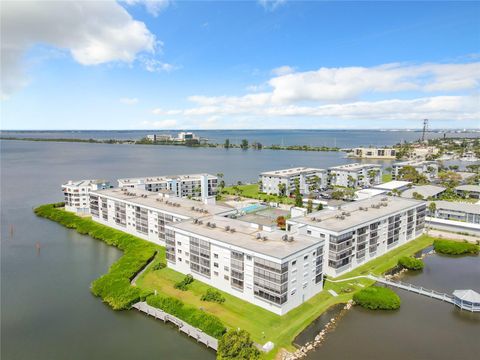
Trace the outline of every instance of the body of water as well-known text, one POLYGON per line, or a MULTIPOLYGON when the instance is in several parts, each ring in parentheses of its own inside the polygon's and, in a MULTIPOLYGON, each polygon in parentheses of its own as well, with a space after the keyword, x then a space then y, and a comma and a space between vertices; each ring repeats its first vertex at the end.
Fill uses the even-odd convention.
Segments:
MULTIPOLYGON (((360 146, 384 146, 393 145, 403 141, 411 142, 421 138, 421 131, 407 131, 403 130, 395 131, 365 130, 193 130, 194 133, 203 138, 207 138, 212 143, 224 143, 225 139, 229 139, 231 143, 240 144, 243 138, 251 142, 257 141, 265 145, 298 145, 321 146, 348 148, 360 146)), ((176 136, 179 131, 140 130, 108 131, 95 131, 0 131, 1 136, 37 138, 65 138, 94 139, 140 139, 149 134, 169 134, 176 136)), ((480 133, 451 133, 446 133, 446 137, 480 137, 480 133)), ((428 132, 426 138, 436 138, 443 137, 444 132, 428 132)))
MULTIPOLYGON (((39 204, 62 201, 61 184, 70 179, 103 178, 114 180, 123 177, 200 172, 224 173, 227 182, 244 181, 257 181, 258 172, 293 166, 310 166, 325 167, 353 161, 344 158, 342 153, 254 150, 193 148, 164 146, 120 145, 15 141, 0 141, 1 169, 1 335, 2 339, 1 358, 10 360, 25 359, 143 359, 159 357, 167 359, 214 359, 216 354, 179 333, 172 327, 146 317, 135 311, 115 312, 89 293, 89 286, 92 281, 107 271, 108 267, 121 255, 119 251, 87 236, 82 236, 55 223, 35 216, 31 210, 39 204), (36 243, 40 244, 40 251, 36 250, 36 243)), ((472 332, 472 320, 462 313, 445 318, 454 310, 446 305, 412 297, 412 306, 405 296, 402 316, 409 316, 409 308, 413 312, 419 303, 423 310, 420 325, 410 316, 411 322, 399 321, 396 315, 371 315, 356 309, 346 316, 345 324, 337 330, 322 351, 322 359, 345 358, 347 349, 353 354, 361 336, 377 326, 376 336, 380 339, 370 350, 373 355, 379 351, 392 357, 397 348, 389 348, 389 343, 382 340, 382 329, 393 327, 398 347, 420 347, 421 343, 411 331, 418 325, 422 332, 428 327, 428 336, 435 337, 438 331, 462 339, 459 349, 478 350, 478 342, 460 334, 472 332), (342 358, 331 352, 328 346, 335 347, 337 337, 343 341, 342 358)), ((452 343, 436 342, 438 354, 448 353, 444 348, 452 343)), ((467 264, 452 270, 457 272, 467 264)))

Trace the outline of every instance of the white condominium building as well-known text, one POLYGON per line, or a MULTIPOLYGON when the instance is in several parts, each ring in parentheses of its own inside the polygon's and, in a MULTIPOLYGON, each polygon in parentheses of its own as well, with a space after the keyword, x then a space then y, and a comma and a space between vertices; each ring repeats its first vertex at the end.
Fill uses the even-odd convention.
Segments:
POLYGON ((265 193, 279 195, 282 193, 288 196, 294 193, 297 181, 302 194, 307 194, 316 189, 325 189, 327 186, 327 171, 323 169, 300 167, 298 168, 294 168, 279 170, 264 172, 260 174, 261 187, 261 191, 265 193))
POLYGON ((378 196, 368 199, 349 203, 336 210, 322 210, 303 217, 293 218, 287 221, 287 226, 290 230, 304 234, 325 242, 324 273, 330 276, 336 277, 354 269, 362 264, 387 252, 396 247, 406 243, 422 234, 425 224, 425 218, 426 206, 425 202, 397 197, 383 196, 378 196))
POLYGON ((331 186, 356 187, 365 187, 380 184, 382 177, 382 165, 372 164, 351 163, 353 164, 347 164, 328 168, 329 174, 329 181, 331 186))
POLYGON ((172 222, 176 222, 203 217, 214 214, 226 215, 236 213, 235 209, 222 206, 204 204, 198 201, 183 198, 171 197, 164 192, 154 193, 139 189, 117 188, 90 192, 90 207, 93 220, 161 245, 165 245, 165 225, 172 222))
POLYGON ((394 163, 392 166, 392 180, 401 180, 400 170, 407 166, 413 167, 418 173, 426 176, 429 181, 436 179, 438 175, 439 165, 434 161, 420 161, 415 160, 411 161, 407 161, 394 163))
POLYGON ((271 232, 260 231, 257 225, 243 221, 217 216, 209 216, 205 218, 181 222, 166 224, 166 246, 168 267, 185 274, 191 274, 195 278, 214 287, 275 313, 281 315, 298 306, 322 290, 323 275, 322 269, 324 241, 313 237, 276 230, 271 232))
POLYGON ((90 212, 89 203, 89 191, 110 188, 110 184, 107 180, 94 179, 89 180, 78 180, 76 181, 70 180, 66 183, 62 185, 62 190, 64 194, 65 210, 73 212, 80 214, 87 214, 90 212))
POLYGON ((395 159, 396 157, 396 149, 392 148, 354 148, 353 151, 353 156, 356 157, 361 158, 384 159, 395 159))
POLYGON ((171 191, 176 197, 188 197, 201 198, 206 201, 209 200, 213 201, 217 191, 218 178, 216 176, 209 174, 191 174, 187 175, 161 176, 118 179, 118 184, 120 188, 132 188, 141 189, 153 192, 166 191, 171 191))
POLYGON ((475 224, 480 224, 480 205, 476 204, 455 202, 445 201, 435 201, 435 210, 432 214, 429 206, 429 216, 441 219, 449 220, 458 221, 475 224))

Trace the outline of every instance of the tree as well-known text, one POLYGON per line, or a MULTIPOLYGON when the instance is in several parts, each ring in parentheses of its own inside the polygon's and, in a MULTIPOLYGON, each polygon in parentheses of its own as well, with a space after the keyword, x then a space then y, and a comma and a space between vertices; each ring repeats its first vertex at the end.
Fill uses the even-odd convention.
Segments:
POLYGON ((427 177, 424 175, 419 173, 413 166, 408 165, 401 168, 398 173, 401 180, 410 181, 416 184, 424 184, 428 183, 427 177))
POLYGON ((320 202, 317 206, 316 210, 318 211, 323 210, 323 204, 321 203, 320 202))
POLYGON ((285 230, 286 226, 286 220, 284 216, 278 216, 276 220, 278 228, 279 228, 283 230, 285 230))
POLYGON ((245 150, 248 149, 249 145, 248 140, 244 139, 241 142, 241 143, 240 147, 245 150))
POLYGON ((222 190, 225 186, 225 182, 226 181, 222 180, 219 182, 219 186, 222 190))
POLYGON ((228 138, 225 140, 224 147, 224 148, 228 148, 226 149, 230 148, 230 140, 228 138))
POLYGON ((431 202, 428 206, 428 208, 430 215, 434 217, 436 212, 436 204, 435 202, 431 202))
POLYGON ((413 194, 412 195, 414 199, 418 200, 422 200, 424 199, 423 195, 422 195, 417 192, 413 192, 413 194))
POLYGON ((313 203, 312 199, 309 199, 307 203, 307 213, 311 213, 313 210, 313 203))
POLYGON ((303 207, 303 198, 301 193, 300 192, 300 187, 298 179, 295 182, 295 189, 294 193, 295 197, 295 206, 298 207, 303 207))
POLYGON ((286 185, 284 183, 280 183, 278 186, 279 194, 281 196, 286 196, 286 185))
POLYGON ((370 180, 370 184, 373 184, 374 183, 376 178, 379 171, 374 169, 368 171, 368 176, 370 180))
POLYGON ((390 173, 392 172, 392 167, 386 167, 385 170, 385 172, 390 173))
POLYGON ((444 172, 440 172, 438 176, 440 181, 442 185, 450 189, 454 188, 454 187, 458 186, 461 180, 461 175, 453 171, 448 171, 444 172))
POLYGON ((351 187, 355 187, 356 185, 356 181, 354 177, 350 175, 348 175, 347 178, 348 182, 348 186, 351 187))
POLYGON ((259 350, 256 348, 247 331, 238 329, 232 329, 223 335, 218 344, 217 356, 217 360, 255 360, 259 358, 260 354, 259 350))

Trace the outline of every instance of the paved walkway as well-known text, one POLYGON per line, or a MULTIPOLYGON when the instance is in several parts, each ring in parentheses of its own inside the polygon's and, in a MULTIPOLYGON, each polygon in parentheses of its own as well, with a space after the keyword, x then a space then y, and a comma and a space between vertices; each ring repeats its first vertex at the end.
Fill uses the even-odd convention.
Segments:
POLYGON ((480 241, 480 237, 473 236, 469 235, 464 235, 445 231, 433 229, 429 229, 428 231, 428 235, 434 237, 442 238, 444 239, 461 240, 461 241, 465 240, 469 242, 476 243, 480 241))

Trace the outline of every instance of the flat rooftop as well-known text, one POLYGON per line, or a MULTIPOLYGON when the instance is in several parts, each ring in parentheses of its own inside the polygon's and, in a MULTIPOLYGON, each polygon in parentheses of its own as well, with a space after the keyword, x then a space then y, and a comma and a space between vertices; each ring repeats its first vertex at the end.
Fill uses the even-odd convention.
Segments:
POLYGON ((414 186, 409 189, 406 190, 401 193, 401 197, 408 198, 413 198, 413 193, 417 193, 421 195, 426 199, 426 198, 433 197, 445 191, 447 189, 445 188, 440 186, 428 185, 422 185, 420 186, 414 186))
POLYGON ((104 184, 108 183, 108 181, 104 179, 86 179, 84 180, 70 180, 66 183, 62 184, 62 186, 73 186, 77 187, 86 186, 97 184, 104 184))
POLYGON ((436 163, 435 161, 419 160, 408 160, 410 161, 397 162, 392 165, 393 166, 408 166, 406 165, 412 166, 431 165, 436 163))
POLYGON ((139 177, 133 178, 126 178, 118 179, 117 182, 130 183, 143 183, 147 184, 152 183, 165 182, 175 180, 185 181, 192 180, 199 180, 203 176, 207 176, 208 179, 213 179, 217 177, 210 174, 187 174, 188 175, 156 176, 139 177))
POLYGON ((305 173, 316 172, 322 172, 326 171, 325 169, 317 168, 298 167, 296 168, 291 168, 287 169, 275 170, 263 172, 259 175, 263 176, 282 177, 288 177, 298 175, 305 173))
POLYGON ((184 198, 180 198, 166 195, 162 193, 157 193, 139 189, 127 189, 115 188, 113 189, 100 190, 90 192, 90 194, 96 194, 109 197, 116 200, 130 202, 128 203, 145 206, 181 216, 193 218, 199 218, 216 214, 226 214, 237 211, 231 207, 216 205, 208 205, 201 202, 184 198))
POLYGON ((345 204, 340 209, 334 210, 322 210, 315 212, 303 217, 293 218, 288 222, 310 225, 331 231, 339 233, 365 224, 417 206, 423 203, 422 201, 397 197, 380 195, 374 197, 345 204))
POLYGON ((407 186, 413 183, 409 181, 402 181, 394 180, 385 183, 379 184, 374 186, 374 188, 384 190, 391 191, 395 189, 399 189, 407 186))
POLYGON ((471 192, 480 192, 480 185, 461 185, 454 188, 457 190, 471 192))
POLYGON ((476 204, 461 202, 439 201, 434 201, 437 210, 441 209, 448 210, 459 211, 457 212, 476 214, 480 215, 480 205, 476 204))
POLYGON ((351 163, 353 164, 348 164, 331 167, 330 166, 329 170, 351 171, 356 171, 372 167, 381 168, 381 165, 377 164, 373 164, 355 163, 351 163))
POLYGON ((230 245, 236 246, 246 250, 280 259, 287 257, 314 245, 320 245, 324 242, 313 237, 277 230, 271 232, 259 231, 245 222, 235 219, 218 216, 212 216, 202 219, 202 224, 190 220, 178 223, 170 223, 166 227, 185 231, 212 239, 230 245), (282 239, 286 234, 289 239, 293 236, 293 241, 286 241, 282 239), (215 224, 215 227, 207 226, 207 223, 215 224), (233 233, 231 230, 226 230, 227 227, 235 229, 233 233))

